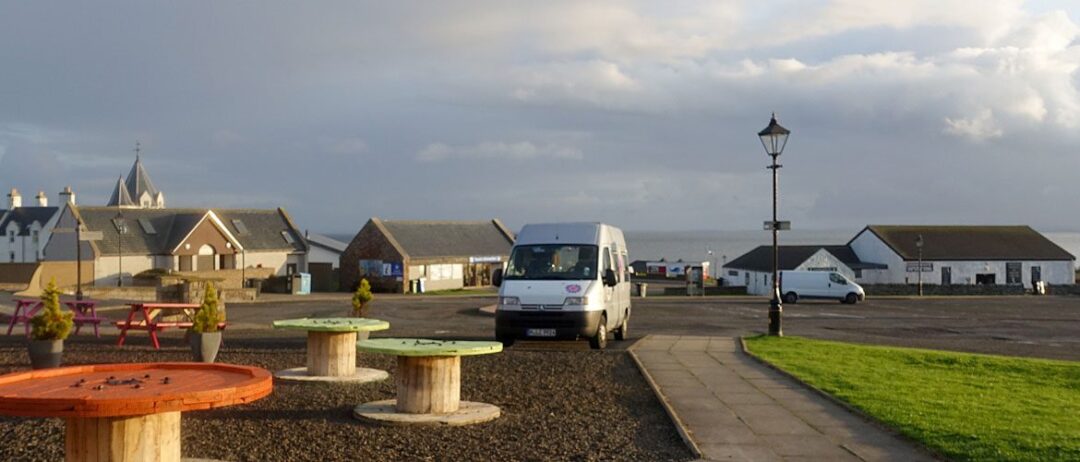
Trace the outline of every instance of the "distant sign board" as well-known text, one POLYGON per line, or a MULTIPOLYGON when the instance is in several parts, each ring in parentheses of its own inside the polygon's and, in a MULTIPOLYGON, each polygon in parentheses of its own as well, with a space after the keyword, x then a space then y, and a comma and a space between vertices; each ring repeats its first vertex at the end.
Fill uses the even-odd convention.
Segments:
POLYGON ((906 265, 906 272, 933 272, 934 270, 934 266, 932 262, 922 262, 920 271, 920 266, 919 262, 908 262, 906 265))
POLYGON ((773 229, 780 230, 791 230, 791 221, 775 221, 777 222, 769 221, 765 221, 763 225, 763 229, 768 231, 773 229))
POLYGON ((498 263, 502 261, 502 258, 499 256, 470 256, 469 259, 469 263, 498 263))
POLYGON ((99 231, 82 231, 79 235, 79 241, 95 241, 103 239, 103 232, 99 231))

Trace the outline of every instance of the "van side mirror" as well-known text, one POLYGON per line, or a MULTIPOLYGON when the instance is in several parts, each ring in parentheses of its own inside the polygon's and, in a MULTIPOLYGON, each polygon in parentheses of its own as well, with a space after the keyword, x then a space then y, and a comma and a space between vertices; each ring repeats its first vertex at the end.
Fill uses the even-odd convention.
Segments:
POLYGON ((603 278, 603 283, 607 286, 615 287, 617 284, 616 276, 614 270, 610 269, 606 269, 604 273, 603 278))
POLYGON ((496 287, 500 287, 503 281, 503 268, 496 268, 492 275, 492 284, 496 287))

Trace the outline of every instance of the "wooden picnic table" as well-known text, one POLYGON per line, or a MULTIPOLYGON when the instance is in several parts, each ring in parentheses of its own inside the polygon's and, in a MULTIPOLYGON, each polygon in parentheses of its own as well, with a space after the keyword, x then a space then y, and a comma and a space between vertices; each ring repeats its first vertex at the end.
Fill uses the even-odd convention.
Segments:
POLYGON ((262 368, 221 364, 185 363, 147 363, 143 364, 100 364, 28 371, 0 376, 0 415, 31 417, 58 417, 66 419, 65 461, 155 461, 172 462, 181 460, 181 412, 217 408, 251 402, 269 395, 272 390, 272 375, 262 368))
MULTIPOLYGON (((146 302, 128 304, 131 308, 125 321, 117 321, 113 324, 121 330, 117 345, 123 346, 128 330, 144 330, 148 332, 152 343, 155 349, 160 349, 160 345, 157 332, 163 330, 175 328, 184 329, 192 327, 194 314, 201 305, 190 303, 171 303, 146 302), (161 317, 178 315, 185 320, 179 321, 163 321, 161 317), (135 320, 136 314, 141 314, 142 320, 135 320)), ((227 323, 221 322, 218 326, 219 330, 226 329, 227 323)))
POLYGON ((376 319, 340 317, 342 318, 304 318, 273 321, 274 329, 295 329, 307 331, 307 367, 293 368, 276 372, 274 376, 286 380, 367 382, 386 379, 390 376, 384 371, 367 368, 357 368, 356 352, 357 339, 367 339, 371 331, 384 330, 391 326, 388 322, 376 319))
POLYGON ((19 323, 25 324, 25 336, 30 337, 30 320, 43 306, 43 302, 39 299, 14 299, 15 307, 9 323, 9 327, 7 331, 7 335, 11 334, 15 326, 19 323))
POLYGON ((460 400, 460 371, 461 357, 502 352, 502 343, 490 341, 454 341, 386 338, 366 340, 357 343, 357 350, 374 353, 397 355, 397 370, 396 377, 397 399, 362 404, 354 409, 354 416, 369 421, 398 424, 455 425, 465 425, 489 421, 499 417, 501 412, 499 408, 490 404, 460 400))

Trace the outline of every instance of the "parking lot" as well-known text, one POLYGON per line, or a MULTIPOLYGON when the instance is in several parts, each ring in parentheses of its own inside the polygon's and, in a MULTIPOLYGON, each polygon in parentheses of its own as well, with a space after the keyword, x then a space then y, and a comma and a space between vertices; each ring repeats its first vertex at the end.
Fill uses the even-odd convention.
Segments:
MULTIPOLYGON (((833 302, 804 302, 784 307, 784 334, 855 342, 1061 359, 1080 360, 1080 297, 1014 297, 872 298, 857 305, 846 305, 833 302)), ((634 300, 631 328, 631 340, 650 334, 737 336, 764 332, 767 326, 767 303, 764 299, 745 297, 653 297, 634 300)), ((417 336, 447 338, 492 338, 493 318, 479 312, 477 308, 495 303, 495 297, 440 297, 381 295, 373 306, 370 316, 390 321, 393 328, 384 335, 417 336)), ((343 296, 339 299, 311 302, 276 302, 229 306, 229 317, 236 330, 267 328, 271 320, 291 317, 344 315, 349 309, 347 299, 343 296)), ((262 331, 251 335, 287 336, 296 334, 277 331, 262 331)), ((545 344, 523 343, 518 348, 548 348, 545 344)), ((630 342, 612 342, 613 348, 624 348, 630 342)), ((583 342, 578 345, 559 343, 566 347, 585 347, 583 342)))

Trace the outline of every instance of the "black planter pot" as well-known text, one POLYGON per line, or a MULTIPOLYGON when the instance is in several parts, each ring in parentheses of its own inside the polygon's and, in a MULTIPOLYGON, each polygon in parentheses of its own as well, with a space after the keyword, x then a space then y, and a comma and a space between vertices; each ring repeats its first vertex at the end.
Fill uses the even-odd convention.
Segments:
POLYGON ((218 353, 221 342, 221 331, 203 333, 191 332, 188 337, 193 355, 194 362, 213 363, 218 353))
POLYGON ((28 346, 28 350, 32 368, 37 369, 55 368, 60 366, 62 360, 63 344, 63 340, 31 340, 28 346))

